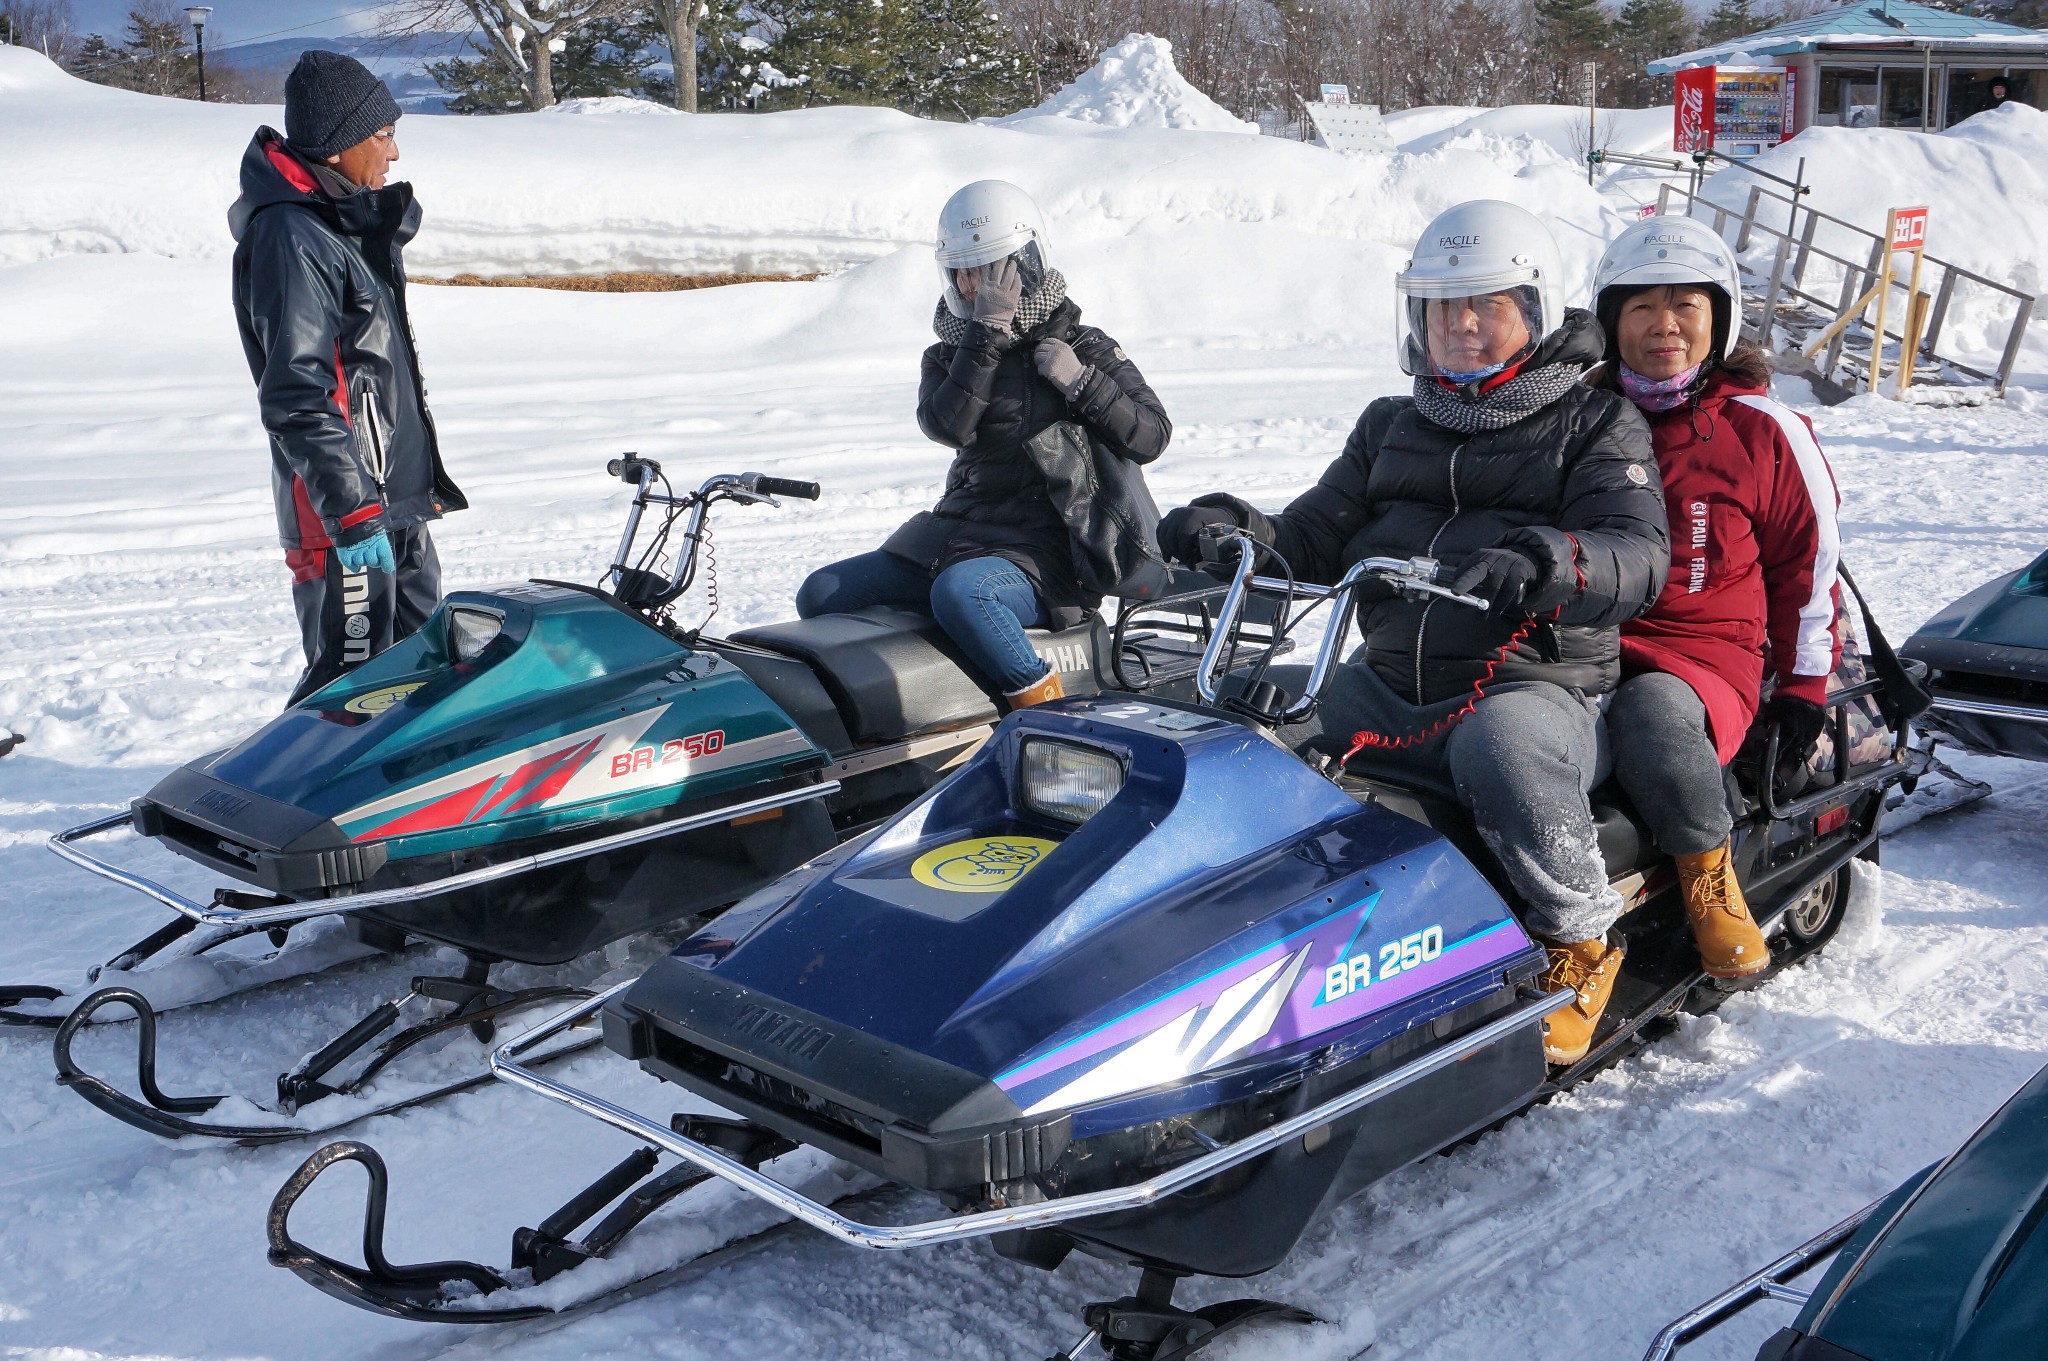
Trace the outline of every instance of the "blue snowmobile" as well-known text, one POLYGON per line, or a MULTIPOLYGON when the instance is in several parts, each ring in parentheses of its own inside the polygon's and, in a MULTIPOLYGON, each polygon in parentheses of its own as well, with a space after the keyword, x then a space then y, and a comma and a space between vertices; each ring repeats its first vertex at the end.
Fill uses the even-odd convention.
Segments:
MULTIPOLYGON (((1600 848, 1627 903, 1628 966, 1591 1053, 1568 1071, 1545 1067, 1542 1024, 1570 995, 1544 992, 1545 953, 1518 925, 1497 870, 1450 791, 1391 768, 1312 769, 1274 736, 1308 713, 1343 649, 1354 589, 1365 578, 1463 604, 1428 560, 1366 559, 1330 589, 1255 576, 1251 541, 1236 538, 1232 577, 1203 598, 1215 621, 1189 702, 1154 693, 1077 698, 1012 714, 956 774, 875 830, 817 857, 745 900, 636 980, 580 1002, 493 1053, 497 1076, 643 1140, 645 1145, 537 1226, 516 1232, 509 1270, 471 1262, 392 1265, 381 1246, 390 1176, 374 1149, 349 1140, 316 1151, 278 1193, 269 1217, 270 1260, 347 1303, 408 1319, 477 1323, 527 1319, 556 1309, 523 1292, 613 1248, 646 1215, 709 1180, 723 1180, 848 1245, 884 1250, 987 1237, 999 1255, 1052 1270, 1074 1249, 1141 1270, 1135 1294, 1089 1307, 1075 1358, 1091 1340, 1122 1361, 1177 1359, 1256 1319, 1310 1321, 1305 1311, 1250 1298, 1188 1311, 1172 1304, 1175 1281, 1188 1275, 1251 1276, 1277 1265, 1319 1212, 1397 1168, 1471 1137, 1628 1054, 1686 1010, 1709 1009, 1725 995, 1699 971, 1672 872, 1624 806, 1600 794, 1600 848), (635 1112, 542 1072, 527 1057, 593 1020, 612 1052, 736 1117, 635 1112), (939 1212, 912 1224, 863 1222, 777 1179, 777 1158, 814 1149, 936 1201, 939 1212), (362 1266, 320 1253, 291 1236, 290 1210, 309 1185, 338 1162, 359 1162, 371 1176, 362 1266), (1251 598, 1276 602, 1272 640, 1285 641, 1316 608, 1330 610, 1303 695, 1280 692, 1239 627, 1251 598)), ((1902 774, 1897 739, 1860 766, 1853 747, 1795 798, 1771 786, 1743 796, 1735 852, 1746 896, 1772 942, 1774 971, 1813 955, 1839 926, 1851 860, 1874 855, 1884 789, 1902 774)), ((1883 688, 1871 679, 1832 696, 1840 712, 1883 688)))
MULTIPOLYGON (((703 572, 716 600, 707 517, 713 506, 817 498, 818 485, 752 473, 711 477, 693 492, 674 493, 657 461, 627 454, 608 470, 635 489, 622 538, 600 588, 551 580, 449 595, 419 632, 282 713, 244 741, 175 770, 126 810, 56 835, 51 848, 71 862, 172 909, 169 923, 89 973, 90 995, 55 986, 0 986, 0 1023, 54 1027, 58 1079, 106 1113, 155 1134, 266 1142, 318 1132, 300 1109, 329 1095, 358 1094, 400 1054, 466 1028, 484 1042, 507 1015, 586 994, 571 987, 500 989, 488 977, 493 964, 560 965, 632 935, 705 918, 902 808, 966 758, 993 732, 1002 703, 928 616, 884 608, 715 635, 677 622, 674 608, 703 572), (426 975, 278 1079, 273 1122, 227 1123, 200 1118, 225 1098, 167 1096, 156 1083, 156 1012, 420 942, 453 947, 466 961, 460 976, 426 975), (199 901, 91 852, 88 842, 130 831, 234 881, 199 901), (78 1030, 108 1007, 138 1018, 138 1097, 82 1069, 71 1054, 78 1030), (267 933, 271 950, 251 958, 220 946, 267 933), (643 546, 640 527, 651 509, 660 519, 643 546)), ((1078 695, 1121 683, 1185 684, 1205 636, 1201 619, 1165 621, 1181 632, 1116 630, 1094 615, 1068 631, 1031 631, 1032 643, 1078 695)), ((490 1079, 479 1055, 472 1077, 395 1102, 405 1107, 490 1079)), ((345 1123, 394 1109, 346 1102, 345 1123)))

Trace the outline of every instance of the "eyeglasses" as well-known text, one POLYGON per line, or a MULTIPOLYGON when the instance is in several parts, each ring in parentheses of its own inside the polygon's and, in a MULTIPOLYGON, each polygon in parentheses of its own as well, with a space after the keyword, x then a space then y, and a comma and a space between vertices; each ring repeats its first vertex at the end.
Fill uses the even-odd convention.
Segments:
POLYGON ((396 132, 394 127, 387 127, 372 134, 372 138, 391 144, 395 144, 396 132))

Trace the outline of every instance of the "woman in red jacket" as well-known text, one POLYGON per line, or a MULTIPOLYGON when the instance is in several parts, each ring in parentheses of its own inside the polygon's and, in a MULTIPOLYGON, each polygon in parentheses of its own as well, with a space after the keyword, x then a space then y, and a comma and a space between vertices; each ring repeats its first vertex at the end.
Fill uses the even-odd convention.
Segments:
POLYGON ((1649 420, 1663 480, 1672 549, 1669 579, 1651 610, 1622 626, 1624 680, 1607 713, 1617 776, 1664 852, 1673 856, 1706 973, 1717 978, 1741 978, 1768 966, 1768 948, 1745 903, 1730 863, 1731 818, 1721 773, 1754 725, 1776 725, 1781 766, 1805 762, 1824 727, 1826 684, 1836 662, 1837 493, 1831 473, 1806 420, 1768 397, 1770 366, 1760 347, 1740 341, 1740 276, 1732 253, 1716 232, 1685 217, 1655 217, 1634 226, 1611 245, 1596 274, 1596 310, 1609 339, 1608 361, 1593 381, 1609 381, 1637 403, 1649 420), (1761 700, 1765 675, 1774 677, 1769 700, 1761 700))

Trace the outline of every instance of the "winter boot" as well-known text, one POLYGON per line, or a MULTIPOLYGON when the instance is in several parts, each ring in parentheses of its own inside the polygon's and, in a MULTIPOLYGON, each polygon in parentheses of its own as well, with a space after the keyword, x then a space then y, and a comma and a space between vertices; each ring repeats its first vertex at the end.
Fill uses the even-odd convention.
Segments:
POLYGON ((1019 690, 1006 692, 1005 698, 1011 710, 1021 709, 1063 698, 1065 694, 1059 670, 1048 666, 1046 674, 1036 682, 1019 690))
POLYGON ((1551 1065, 1570 1065, 1586 1056, 1624 958, 1622 946, 1609 944, 1603 937, 1569 944, 1545 943, 1550 963, 1545 985, 1550 992, 1576 992, 1574 1004, 1549 1016, 1545 1022, 1545 1059, 1551 1065))
POLYGON ((1705 853, 1675 856, 1686 913, 1692 925, 1704 970, 1711 977, 1726 980, 1751 976, 1769 967, 1770 950, 1746 903, 1730 860, 1730 843, 1726 843, 1705 853))

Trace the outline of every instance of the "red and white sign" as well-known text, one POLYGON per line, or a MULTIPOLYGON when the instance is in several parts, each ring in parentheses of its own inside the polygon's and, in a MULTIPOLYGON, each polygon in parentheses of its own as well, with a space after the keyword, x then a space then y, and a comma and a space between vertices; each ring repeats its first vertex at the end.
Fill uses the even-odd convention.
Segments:
POLYGON ((1715 95, 1715 67, 1701 67, 1677 72, 1674 78, 1675 102, 1674 149, 1681 154, 1689 154, 1712 149, 1714 132, 1712 111, 1715 95))
POLYGON ((1893 225, 1891 244, 1892 250, 1923 250, 1926 240, 1929 209, 1924 206, 1896 210, 1893 225))

